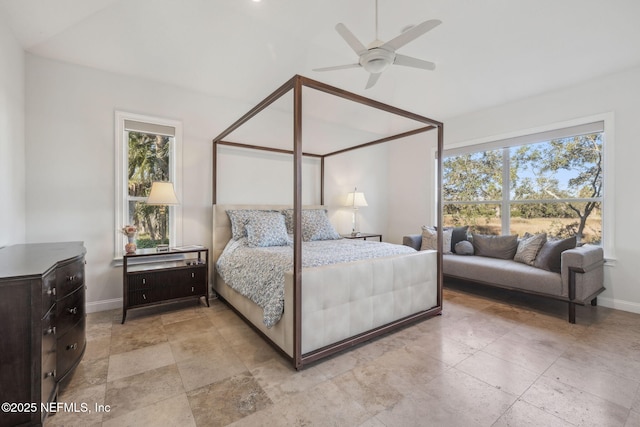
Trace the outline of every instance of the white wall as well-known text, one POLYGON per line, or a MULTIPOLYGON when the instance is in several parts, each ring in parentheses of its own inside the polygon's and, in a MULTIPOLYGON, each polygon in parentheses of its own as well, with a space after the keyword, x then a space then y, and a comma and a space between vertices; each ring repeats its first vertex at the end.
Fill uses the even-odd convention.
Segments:
POLYGON ((631 70, 597 79, 586 83, 448 120, 445 124, 445 146, 549 125, 586 117, 613 112, 615 136, 613 142, 614 169, 605 172, 605 179, 614 179, 615 186, 605 197, 605 215, 613 215, 614 234, 605 235, 605 239, 613 239, 614 252, 605 255, 612 258, 605 270, 605 286, 607 290, 598 298, 602 305, 640 313, 640 281, 634 266, 640 259, 640 248, 635 230, 638 226, 640 207, 640 200, 635 177, 640 151, 638 140, 638 120, 640 113, 640 67, 631 70))
POLYGON ((245 105, 231 107, 229 102, 146 80, 138 79, 53 61, 27 54, 26 59, 26 96, 27 194, 26 209, 27 227, 26 240, 32 242, 84 240, 87 251, 87 297, 88 311, 121 306, 122 287, 121 268, 113 266, 115 217, 114 114, 118 110, 178 120, 183 122, 183 192, 181 200, 183 211, 183 244, 198 244, 211 245, 212 138, 235 120, 251 106, 245 105))
POLYGON ((0 247, 12 244, 24 243, 26 230, 25 213, 25 139, 24 134, 25 112, 25 90, 24 77, 25 63, 24 54, 22 49, 4 21, 4 17, 0 15, 0 196, 3 206, 0 210, 0 247))

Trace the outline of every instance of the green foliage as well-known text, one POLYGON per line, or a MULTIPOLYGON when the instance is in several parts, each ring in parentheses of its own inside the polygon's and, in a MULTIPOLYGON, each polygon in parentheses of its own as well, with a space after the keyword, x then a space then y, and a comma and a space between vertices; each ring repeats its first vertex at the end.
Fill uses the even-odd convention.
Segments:
MULTIPOLYGON (((128 145, 128 193, 130 197, 148 197, 153 181, 169 181, 170 154, 172 137, 130 131, 128 145)), ((147 240, 139 238, 142 243, 137 247, 155 247, 158 242, 168 241, 168 213, 166 207, 151 206, 141 202, 135 202, 130 208, 130 214, 141 235, 147 235, 151 246, 140 246, 147 244, 147 240)))
MULTIPOLYGON (((599 199, 602 195, 603 155, 602 134, 597 133, 509 148, 509 217, 526 219, 549 218, 556 220, 547 232, 558 237, 575 234, 580 238, 584 237, 589 217, 596 211, 600 210, 600 200, 575 201, 571 199, 599 199), (525 202, 529 200, 542 201, 538 203, 525 202)), ((481 153, 472 153, 443 159, 443 195, 445 203, 444 214, 451 223, 480 227, 489 223, 496 224, 496 219, 501 217, 500 206, 502 198, 502 168, 503 150, 499 149, 481 153), (496 201, 496 204, 472 204, 472 202, 496 201)), ((601 228, 587 230, 594 241, 601 241, 601 228)))

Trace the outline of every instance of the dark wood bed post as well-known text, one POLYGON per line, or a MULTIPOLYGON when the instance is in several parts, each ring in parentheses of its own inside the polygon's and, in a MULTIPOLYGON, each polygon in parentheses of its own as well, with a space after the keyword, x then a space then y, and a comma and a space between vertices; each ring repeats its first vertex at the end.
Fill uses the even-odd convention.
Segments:
POLYGON ((295 303, 294 319, 294 366, 297 370, 302 367, 301 334, 302 316, 302 312, 301 308, 302 304, 301 292, 302 272, 302 228, 301 224, 302 210, 302 86, 298 75, 294 82, 294 121, 293 125, 294 151, 294 192, 293 196, 294 202, 294 260, 293 264, 294 274, 294 280, 293 295, 295 303))
POLYGON ((438 128, 437 155, 437 189, 438 193, 437 202, 437 225, 438 223, 437 234, 438 247, 437 266, 438 294, 438 305, 442 308, 443 302, 443 234, 443 214, 442 173, 442 168, 443 160, 442 158, 444 138, 443 133, 443 124, 439 124, 438 128))

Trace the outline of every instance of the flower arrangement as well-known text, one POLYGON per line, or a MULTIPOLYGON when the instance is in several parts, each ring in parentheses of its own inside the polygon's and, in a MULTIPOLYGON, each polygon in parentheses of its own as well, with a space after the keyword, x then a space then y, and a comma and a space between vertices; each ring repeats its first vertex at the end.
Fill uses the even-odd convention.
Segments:
POLYGON ((137 227, 133 225, 125 225, 121 230, 122 234, 123 234, 128 237, 134 237, 137 231, 137 227))

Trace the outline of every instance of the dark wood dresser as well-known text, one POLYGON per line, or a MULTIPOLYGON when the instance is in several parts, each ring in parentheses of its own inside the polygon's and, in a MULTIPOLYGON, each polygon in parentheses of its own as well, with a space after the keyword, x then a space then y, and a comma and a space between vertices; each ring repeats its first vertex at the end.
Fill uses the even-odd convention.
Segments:
POLYGON ((3 406, 0 415, 0 427, 22 425, 41 425, 44 421, 51 402, 56 402, 59 383, 71 373, 81 360, 86 347, 85 330, 85 293, 84 272, 86 250, 82 242, 26 244, 10 246, 0 249, 0 325, 4 326, 0 344, 0 402, 3 406))

